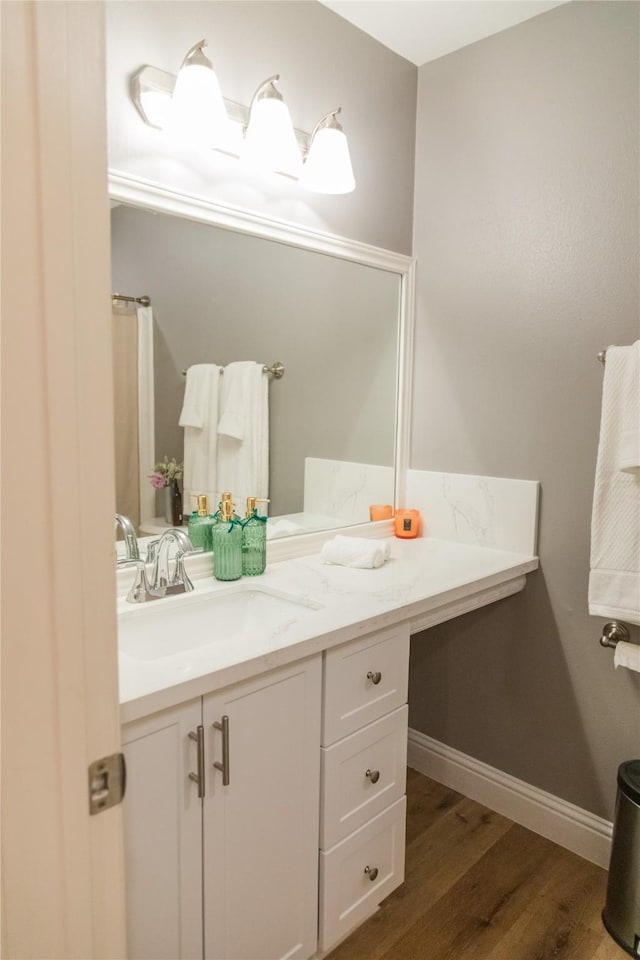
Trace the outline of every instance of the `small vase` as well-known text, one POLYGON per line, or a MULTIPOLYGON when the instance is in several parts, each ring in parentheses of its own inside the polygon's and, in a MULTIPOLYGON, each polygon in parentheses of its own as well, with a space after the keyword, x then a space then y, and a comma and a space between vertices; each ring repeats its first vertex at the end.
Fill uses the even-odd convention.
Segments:
POLYGON ((172 527, 181 527, 183 523, 182 508, 182 497, 179 485, 177 481, 174 481, 171 488, 172 520, 172 527))
POLYGON ((172 526, 173 520, 172 495, 172 488, 169 484, 163 487, 163 505, 164 519, 168 525, 172 526))

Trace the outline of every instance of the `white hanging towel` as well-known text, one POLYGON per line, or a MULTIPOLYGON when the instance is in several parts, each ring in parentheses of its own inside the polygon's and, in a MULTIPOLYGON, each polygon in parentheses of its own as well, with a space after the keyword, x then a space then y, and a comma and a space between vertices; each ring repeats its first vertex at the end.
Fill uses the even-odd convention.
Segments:
POLYGON ((601 617, 612 617, 640 625, 640 340, 628 347, 609 346, 606 353, 600 432, 595 481, 591 535, 591 569, 589 581, 589 614, 601 617))
POLYGON ((195 507, 193 497, 199 494, 207 494, 211 513, 217 509, 218 493, 216 468, 217 461, 220 376, 221 368, 214 364, 198 364, 190 367, 187 371, 183 406, 178 425, 184 428, 184 457, 183 510, 188 515, 195 507))
POLYGON ((221 413, 218 428, 218 491, 232 491, 237 513, 243 517, 247 496, 268 497, 269 438, 268 421, 268 378, 261 363, 245 361, 231 363, 225 367, 222 382, 221 413))

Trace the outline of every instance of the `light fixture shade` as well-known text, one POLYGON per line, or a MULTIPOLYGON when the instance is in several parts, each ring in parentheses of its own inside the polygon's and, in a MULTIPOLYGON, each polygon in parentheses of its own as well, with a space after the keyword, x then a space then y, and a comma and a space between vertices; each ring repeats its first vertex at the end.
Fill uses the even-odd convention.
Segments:
POLYGON ((301 184, 311 191, 328 194, 345 194, 353 191, 356 185, 346 136, 336 117, 340 109, 328 114, 319 121, 311 135, 307 155, 300 180, 301 184))
POLYGON ((186 56, 177 77, 166 119, 164 129, 170 136, 183 142, 209 147, 223 146, 229 139, 229 123, 220 87, 211 62, 202 51, 207 42, 203 40, 192 48, 186 56))
POLYGON ((289 111, 281 96, 274 85, 280 77, 276 75, 260 85, 252 100, 247 128, 244 137, 241 159, 253 166, 265 170, 287 174, 294 177, 299 177, 302 167, 302 156, 296 138, 289 111))

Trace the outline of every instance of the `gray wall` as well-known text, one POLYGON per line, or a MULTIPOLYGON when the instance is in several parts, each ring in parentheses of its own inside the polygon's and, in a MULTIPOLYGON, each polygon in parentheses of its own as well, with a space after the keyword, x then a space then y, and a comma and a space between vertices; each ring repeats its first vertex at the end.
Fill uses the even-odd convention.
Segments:
POLYGON ((417 67, 396 55, 315 0, 219 2, 119 2, 106 2, 109 163, 111 167, 185 191, 403 253, 411 253, 417 67), (296 127, 308 132, 325 113, 341 105, 358 189, 349 195, 325 197, 305 191, 294 182, 275 175, 255 175, 214 151, 200 152, 172 145, 161 133, 144 125, 129 97, 129 77, 146 63, 175 74, 187 50, 203 36, 209 40, 209 50, 225 97, 248 106, 257 86, 275 72, 281 75, 280 87, 296 127))
POLYGON ((183 458, 183 431, 178 424, 186 384, 181 372, 194 363, 226 364, 235 360, 282 361, 286 376, 270 386, 270 516, 302 511, 305 456, 393 466, 399 295, 399 275, 309 251, 133 207, 119 206, 112 211, 112 275, 114 289, 149 294, 153 303, 156 431, 156 455, 183 458))
POLYGON ((638 3, 576 1, 419 68, 414 253, 419 260, 412 459, 414 468, 541 480, 542 488, 540 542, 541 568, 520 595, 436 628, 413 640, 409 702, 411 725, 443 742, 607 818, 612 816, 616 766, 640 753, 640 676, 613 668, 613 653, 598 647, 601 620, 586 615, 591 502, 599 423, 602 370, 595 354, 610 343, 628 344, 639 337, 638 244, 638 3))

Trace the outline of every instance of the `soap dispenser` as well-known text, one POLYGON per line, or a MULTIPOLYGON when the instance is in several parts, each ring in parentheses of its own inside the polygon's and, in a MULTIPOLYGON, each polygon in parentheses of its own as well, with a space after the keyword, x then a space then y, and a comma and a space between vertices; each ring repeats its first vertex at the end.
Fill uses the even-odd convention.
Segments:
POLYGON ((213 530, 212 536, 213 554, 213 572, 216 579, 227 581, 239 579, 242 574, 242 523, 233 511, 234 503, 229 499, 222 499, 219 511, 220 516, 213 530))
POLYGON ((249 576, 262 574, 266 566, 266 538, 267 516, 258 516, 257 507, 257 502, 269 503, 268 499, 264 498, 248 497, 246 503, 246 516, 242 526, 242 573, 249 576))
POLYGON ((189 537, 195 548, 202 548, 203 551, 212 551, 212 531, 217 522, 216 518, 209 514, 208 499, 207 495, 193 495, 197 502, 197 510, 191 513, 188 523, 188 531, 189 537))

